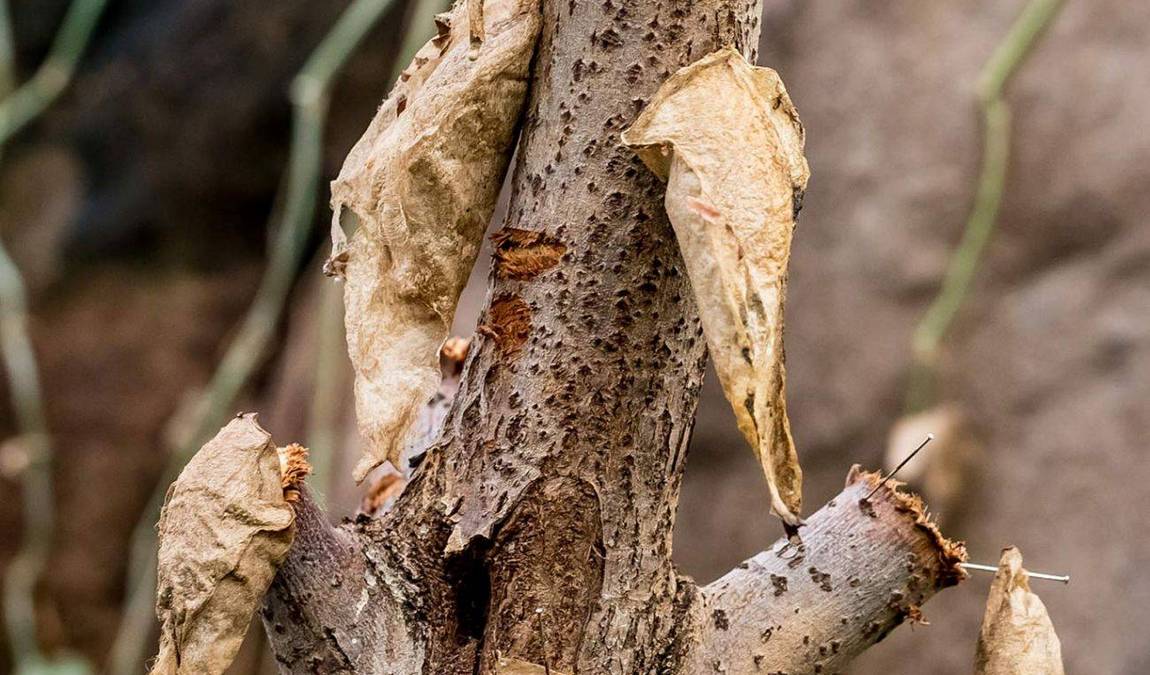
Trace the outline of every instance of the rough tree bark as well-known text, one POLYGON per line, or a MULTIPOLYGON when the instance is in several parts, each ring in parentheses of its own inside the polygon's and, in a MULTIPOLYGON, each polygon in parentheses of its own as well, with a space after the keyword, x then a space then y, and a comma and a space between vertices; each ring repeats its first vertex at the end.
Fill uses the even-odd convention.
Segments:
POLYGON ((263 618, 282 672, 437 673, 499 673, 501 656, 540 665, 556 673, 754 672, 770 652, 791 672, 817 672, 822 647, 827 667, 836 667, 883 636, 936 590, 960 577, 955 561, 923 527, 921 511, 884 487, 868 504, 858 505, 869 479, 855 478, 842 496, 812 519, 796 556, 776 563, 777 551, 763 554, 712 587, 699 589, 671 565, 671 537, 684 461, 707 351, 675 239, 662 211, 663 186, 618 139, 661 82, 679 68, 726 44, 753 56, 759 33, 759 3, 749 0, 547 1, 507 221, 496 237, 492 285, 457 395, 438 441, 428 451, 392 512, 329 529, 310 500, 303 500, 296 544, 269 595, 263 618), (840 620, 840 607, 864 596, 842 623, 813 632, 812 623, 777 615, 778 607, 804 607, 816 594, 801 590, 803 580, 850 596, 812 606, 817 615, 840 620), (785 645, 814 643, 792 655, 764 643, 776 625, 785 645), (795 592, 775 606, 778 576, 795 592), (880 583, 857 593, 851 579, 880 583), (833 633, 850 632, 835 647, 833 633), (809 639, 788 637, 804 629, 809 639))

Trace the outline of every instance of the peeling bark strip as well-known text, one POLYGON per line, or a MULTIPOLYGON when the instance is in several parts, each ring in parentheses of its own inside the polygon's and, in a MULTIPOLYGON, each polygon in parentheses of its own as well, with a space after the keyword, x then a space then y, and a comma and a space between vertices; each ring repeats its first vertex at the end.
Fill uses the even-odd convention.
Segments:
POLYGON ((253 413, 235 418, 193 457, 170 488, 159 521, 157 613, 162 625, 159 655, 151 671, 153 675, 195 674, 216 675, 225 671, 234 658, 252 618, 292 542, 294 514, 290 502, 297 498, 301 480, 310 472, 304 448, 294 444, 277 450, 268 433, 259 426, 253 413))
POLYGON ((622 138, 667 185, 665 207, 681 248, 715 368, 740 429, 757 456, 768 482, 772 509, 790 528, 801 524, 801 473, 786 411, 783 330, 787 272, 795 214, 810 173, 803 153, 804 133, 796 111, 776 71, 751 66, 739 52, 726 47, 674 73, 622 138))
POLYGON ((438 353, 449 330, 459 296, 475 260, 508 163, 527 88, 527 78, 541 20, 535 0, 470 0, 458 3, 449 16, 440 19, 440 33, 420 50, 347 159, 332 187, 333 253, 327 269, 346 275, 345 303, 349 353, 356 373, 355 389, 358 424, 366 440, 365 453, 353 471, 357 481, 388 459, 396 468, 408 434, 439 380, 438 353), (340 225, 344 209, 355 216, 348 221, 356 228, 349 244, 340 225))
POLYGON ((531 310, 521 298, 505 294, 494 300, 488 309, 484 323, 479 324, 477 331, 494 339, 500 351, 507 357, 514 357, 527 341, 531 327, 531 310))
POLYGON ((560 242, 552 240, 539 232, 513 228, 504 228, 492 236, 494 268, 498 277, 520 280, 529 280, 558 264, 567 247, 560 242))
POLYGON ((1022 556, 1017 548, 1011 547, 1004 550, 994 580, 991 585, 978 642, 975 669, 976 675, 1060 675, 1064 673, 1059 640, 1045 607, 1040 598, 1029 589, 1027 571, 1022 568, 1022 556))
POLYGON ((906 620, 924 622, 919 607, 937 592, 966 578, 958 563, 965 560, 965 547, 942 537, 915 496, 900 492, 889 482, 867 502, 860 502, 878 483, 880 474, 863 472, 854 466, 843 492, 808 519, 801 546, 794 546, 784 539, 702 590, 702 601, 693 611, 698 634, 698 645, 691 654, 686 673, 834 673, 842 670, 852 659, 906 620))

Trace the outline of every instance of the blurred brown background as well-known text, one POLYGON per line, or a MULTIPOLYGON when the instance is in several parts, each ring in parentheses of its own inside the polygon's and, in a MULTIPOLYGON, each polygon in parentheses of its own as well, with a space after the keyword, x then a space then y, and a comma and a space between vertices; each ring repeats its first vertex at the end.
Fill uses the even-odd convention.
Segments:
MULTIPOLYGON (((288 82, 348 3, 293 0, 117 0, 110 3, 73 84, 60 102, 14 140, 0 165, 0 232, 32 288, 34 334, 55 448, 58 521, 53 555, 40 592, 41 639, 102 663, 115 635, 126 586, 128 539, 166 461, 170 421, 190 392, 204 386, 257 284, 288 147, 288 82)), ((1059 631, 1068 673, 1149 673, 1150 565, 1150 458, 1142 447, 1150 428, 1150 3, 1070 0, 1007 92, 1015 117, 1008 180, 999 224, 941 363, 940 395, 966 409, 985 454, 941 516, 946 534, 966 540, 973 560, 994 564, 1003 545, 1017 544, 1031 569, 1074 575, 1071 586, 1035 582, 1059 631)), ((981 151, 974 78, 1023 6, 1024 0, 766 1, 761 62, 780 71, 806 123, 812 178, 795 240, 787 318, 789 411, 807 480, 804 498, 810 513, 838 491, 851 463, 880 466, 891 426, 901 413, 909 368, 911 332, 934 295, 970 208, 981 151)), ((676 532, 676 555, 684 571, 708 582, 778 537, 761 476, 712 377, 701 401, 676 532)), ((315 261, 304 266, 274 347, 244 400, 278 438, 306 440, 321 278, 315 261)), ((855 673, 969 673, 989 577, 979 575, 924 607, 930 626, 903 627, 857 662, 855 673)), ((324 175, 330 178, 384 96, 413 2, 398 0, 357 51, 333 93, 324 154, 324 175)), ((11 7, 21 80, 41 61, 67 5, 66 0, 13 0, 11 7)), ((0 568, 21 542, 17 482, 0 476, 0 568)), ((483 297, 486 269, 480 268, 467 292, 457 328, 467 335, 483 297)), ((329 500, 350 509, 357 497, 346 471, 329 478, 329 500)), ((271 672, 255 644, 236 673, 271 672)), ((315 219, 314 250, 323 256, 327 213, 321 208, 315 219)), ((12 433, 8 405, 0 407, 0 433, 12 433)), ((6 646, 0 646, 0 673, 9 671, 6 646)))

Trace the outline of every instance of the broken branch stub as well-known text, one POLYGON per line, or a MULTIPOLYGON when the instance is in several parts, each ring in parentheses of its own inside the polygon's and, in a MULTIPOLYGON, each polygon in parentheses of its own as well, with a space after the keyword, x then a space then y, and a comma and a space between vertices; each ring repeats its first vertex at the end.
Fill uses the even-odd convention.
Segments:
POLYGON ((397 466, 410 429, 439 382, 438 354, 450 327, 460 294, 476 258, 512 152, 515 132, 527 89, 530 65, 541 21, 536 0, 471 0, 458 3, 450 14, 438 17, 439 34, 420 50, 349 155, 332 187, 333 255, 324 269, 346 278, 345 300, 348 348, 355 371, 356 410, 360 431, 366 437, 365 453, 353 470, 357 482, 386 459, 397 466), (356 227, 349 242, 341 226, 356 227))
POLYGON ((648 167, 667 182, 665 207, 681 248, 716 371, 743 435, 756 453, 767 479, 773 510, 791 527, 801 524, 801 474, 786 412, 783 325, 788 262, 795 216, 810 173, 803 153, 804 131, 779 75, 770 69, 751 66, 735 49, 722 49, 678 71, 668 79, 621 140, 636 151, 648 167))
POLYGON ((810 517, 800 545, 784 538, 701 590, 700 601, 693 610, 693 624, 700 634, 682 672, 694 675, 722 672, 732 675, 763 673, 842 673, 853 659, 905 621, 924 622, 921 606, 938 592, 967 578, 960 564, 967 558, 963 544, 945 538, 928 515, 924 503, 915 495, 901 491, 897 481, 884 481, 879 473, 863 472, 857 465, 851 468, 843 491, 810 517))
POLYGON ((1028 574, 1022 567, 1022 556, 1017 548, 1009 547, 1003 551, 998 570, 991 585, 978 641, 975 670, 976 675, 1018 675, 1040 673, 1044 675, 1063 675, 1060 643, 1046 609, 1040 598, 1029 589, 1028 574))
POLYGON ((170 488, 160 517, 156 607, 161 626, 160 649, 151 675, 190 674, 216 675, 224 672, 233 660, 252 618, 293 541, 294 512, 291 503, 297 496, 300 482, 309 471, 305 449, 295 444, 277 449, 269 434, 258 425, 255 414, 242 414, 231 421, 191 459, 170 488))

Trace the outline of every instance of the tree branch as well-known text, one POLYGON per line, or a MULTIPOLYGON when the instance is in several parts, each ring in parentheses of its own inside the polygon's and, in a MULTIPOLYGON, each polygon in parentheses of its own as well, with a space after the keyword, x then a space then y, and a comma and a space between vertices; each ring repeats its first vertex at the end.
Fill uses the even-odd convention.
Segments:
POLYGON ((1003 93, 1007 82, 1019 69, 1039 38, 1057 15, 1064 0, 1031 0, 983 68, 978 81, 978 102, 982 116, 983 136, 982 160, 974 203, 959 244, 952 256, 939 292, 915 329, 912 342, 914 360, 905 405, 907 413, 919 412, 935 404, 935 372, 941 345, 966 297, 996 223, 1004 191, 1010 152, 1011 114, 1003 93))
POLYGON ((899 491, 890 481, 867 500, 863 498, 879 484, 879 474, 862 472, 857 466, 851 469, 844 491, 808 519, 798 546, 784 539, 701 590, 701 601, 692 609, 699 642, 689 659, 687 673, 837 672, 867 648, 876 643, 906 619, 923 623, 920 606, 937 592, 966 578, 958 563, 966 559, 963 544, 947 541, 930 521, 919 498, 899 491))
POLYGON ((283 672, 315 673, 322 672, 406 673, 419 656, 404 613, 403 599, 413 592, 378 555, 365 553, 353 526, 333 528, 306 488, 296 504, 296 536, 294 544, 267 596, 263 616, 269 642, 283 672))
MULTIPOLYGON (((25 460, 21 477, 24 521, 23 544, 16 558, 10 563, 4 583, 3 604, 6 631, 18 668, 30 668, 44 661, 36 635, 35 588, 50 550, 55 521, 52 475, 53 449, 47 426, 37 361, 28 328, 27 291, 20 270, 0 241, 0 355, 5 370, 25 460)), ((71 4, 49 54, 29 82, 12 91, 15 81, 12 31, 7 0, 1 0, 0 9, 0 152, 15 133, 41 114, 67 87, 103 10, 106 0, 77 0, 71 4)))
POLYGON ((4 143, 45 111, 64 91, 71 80, 81 57, 106 6, 108 0, 75 0, 71 4, 55 37, 48 56, 29 80, 0 102, 0 144, 4 143))

